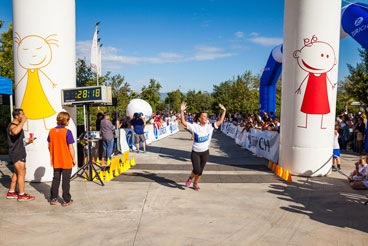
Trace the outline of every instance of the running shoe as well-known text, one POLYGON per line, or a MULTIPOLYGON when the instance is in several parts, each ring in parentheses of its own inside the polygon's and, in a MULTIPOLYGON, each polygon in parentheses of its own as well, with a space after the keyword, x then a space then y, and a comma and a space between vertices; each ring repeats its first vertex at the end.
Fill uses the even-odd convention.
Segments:
POLYGON ((35 197, 25 193, 22 195, 18 195, 17 200, 18 201, 30 201, 35 199, 35 197))
POLYGON ((332 171, 337 171, 337 168, 334 166, 332 166, 332 171))
POLYGON ((192 178, 188 178, 188 180, 186 182, 186 187, 189 187, 191 184, 193 179, 192 178))
POLYGON ((139 153, 139 150, 136 150, 136 153, 139 153))
POLYGON ((17 199, 18 198, 18 194, 16 192, 12 192, 12 193, 8 191, 7 195, 7 199, 17 199))
POLYGON ((53 198, 50 202, 50 205, 56 205, 57 203, 57 198, 53 198))
POLYGON ((71 200, 68 202, 63 201, 61 205, 64 207, 67 206, 71 205, 73 202, 73 200, 71 200))
POLYGON ((143 153, 147 153, 147 150, 144 150, 143 153))
POLYGON ((199 191, 200 189, 199 185, 195 183, 193 185, 194 190, 199 191))

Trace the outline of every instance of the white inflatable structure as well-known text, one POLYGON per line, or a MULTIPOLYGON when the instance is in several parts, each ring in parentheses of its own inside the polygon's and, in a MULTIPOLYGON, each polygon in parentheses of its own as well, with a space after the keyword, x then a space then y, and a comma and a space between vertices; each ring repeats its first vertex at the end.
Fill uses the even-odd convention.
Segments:
MULTIPOLYGON (((28 120, 24 127, 26 139, 32 133, 37 139, 34 143, 27 146, 27 164, 26 181, 51 181, 53 176, 53 170, 50 163, 47 138, 50 129, 56 126, 56 119, 57 113, 64 110, 61 105, 61 89, 76 87, 75 54, 75 0, 13 0, 13 21, 15 85, 15 103, 17 108, 22 108, 28 120)), ((67 108, 72 118, 68 127, 76 139, 76 114, 74 108, 67 108)))
POLYGON ((284 23, 284 35, 283 58, 281 109, 282 125, 280 135, 280 145, 279 164, 296 175, 309 176, 319 176, 328 174, 331 168, 333 145, 336 99, 338 68, 339 52, 341 0, 285 0, 284 23))
POLYGON ((147 120, 152 116, 152 108, 149 103, 144 100, 140 99, 132 99, 127 106, 126 111, 126 115, 127 115, 131 118, 133 118, 134 113, 142 113, 144 118, 147 120))

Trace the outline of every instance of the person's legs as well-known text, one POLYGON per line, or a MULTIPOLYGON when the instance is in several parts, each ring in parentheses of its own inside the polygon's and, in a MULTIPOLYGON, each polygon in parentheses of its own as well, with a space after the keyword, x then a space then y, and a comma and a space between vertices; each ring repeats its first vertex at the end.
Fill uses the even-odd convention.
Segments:
POLYGON ((61 175, 62 169, 60 168, 54 168, 54 174, 52 183, 51 187, 51 191, 50 200, 57 199, 58 195, 59 188, 61 175))
POLYGON ((103 141, 103 151, 104 155, 103 153, 104 159, 107 163, 108 158, 107 160, 107 157, 108 141, 103 141))
POLYGON ((197 176, 200 172, 200 156, 198 152, 192 151, 191 156, 191 158, 193 169, 190 176, 187 180, 186 182, 186 186, 189 187, 191 184, 193 180, 193 178, 197 177, 197 176))
POLYGON ((201 170, 199 175, 201 176, 204 170, 206 164, 209 158, 209 150, 206 151, 201 153, 200 160, 201 158, 200 163, 200 168, 201 170))
POLYGON ((26 163, 21 161, 19 161, 14 164, 16 176, 16 181, 18 185, 18 192, 19 194, 23 194, 24 193, 25 177, 26 169, 25 167, 26 163))
POLYGON ((62 186, 63 194, 62 196, 64 201, 68 203, 69 202, 71 201, 70 188, 70 180, 72 169, 62 169, 62 186))
POLYGON ((108 147, 107 152, 108 150, 107 159, 108 157, 111 161, 111 157, 113 150, 113 140, 109 140, 108 143, 108 147))
POLYGON ((198 184, 198 183, 200 179, 206 164, 209 158, 209 150, 206 151, 201 153, 200 154, 200 170, 199 174, 195 176, 194 185, 193 183, 194 187, 195 190, 199 190, 200 188, 198 184))
POLYGON ((17 180, 17 175, 15 170, 12 176, 11 181, 11 182, 9 190, 9 192, 15 192, 17 180))
POLYGON ((7 199, 14 199, 18 198, 18 194, 15 191, 16 187, 17 177, 16 171, 14 171, 13 175, 12 175, 10 187, 7 193, 7 199))
POLYGON ((141 143, 142 141, 143 151, 146 151, 145 138, 144 134, 142 134, 139 136, 141 143))
POLYGON ((340 171, 341 170, 340 161, 340 157, 337 157, 336 159, 337 167, 340 171))
POLYGON ((136 150, 138 154, 139 151, 139 135, 138 134, 134 134, 134 141, 136 145, 136 150))
POLYGON ((201 171, 200 164, 200 154, 198 152, 192 151, 191 155, 191 159, 193 168, 193 172, 195 175, 199 175, 201 171))

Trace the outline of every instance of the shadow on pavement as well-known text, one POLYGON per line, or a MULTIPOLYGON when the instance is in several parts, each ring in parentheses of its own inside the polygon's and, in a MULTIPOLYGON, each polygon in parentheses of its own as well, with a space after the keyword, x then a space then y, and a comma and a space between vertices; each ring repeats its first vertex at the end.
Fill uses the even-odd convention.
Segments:
POLYGON ((366 197, 367 191, 362 191, 352 190, 348 185, 346 180, 327 177, 320 177, 316 178, 305 178, 305 181, 298 181, 287 185, 271 184, 268 192, 278 196, 277 198, 291 203, 291 205, 280 207, 283 210, 293 213, 303 214, 318 222, 343 228, 350 228, 366 232, 368 232, 367 222, 368 220, 368 207, 363 205, 367 199, 366 197))
MULTIPOLYGON (((30 184, 32 187, 40 193, 44 195, 45 200, 49 201, 50 195, 50 191, 51 187, 47 184, 44 182, 40 182, 45 173, 45 167, 38 167, 35 172, 34 175, 34 180, 31 181, 30 184)), ((57 200, 62 201, 61 197, 59 195, 57 200)))
POLYGON ((11 176, 5 174, 1 171, 0 170, 1 176, 0 181, 1 185, 7 189, 8 190, 10 189, 11 177, 11 176))
POLYGON ((159 176, 156 174, 148 172, 143 172, 145 173, 137 173, 127 174, 123 174, 113 179, 113 181, 120 181, 120 179, 124 179, 126 176, 135 177, 139 177, 143 179, 146 179, 151 180, 161 185, 171 188, 176 188, 182 190, 184 190, 184 186, 179 184, 172 180, 164 177, 159 176))

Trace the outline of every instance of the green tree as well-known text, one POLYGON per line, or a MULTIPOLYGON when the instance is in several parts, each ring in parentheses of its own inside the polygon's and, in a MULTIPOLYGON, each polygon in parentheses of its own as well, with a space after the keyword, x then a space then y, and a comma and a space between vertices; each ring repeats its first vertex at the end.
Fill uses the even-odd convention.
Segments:
POLYGON ((253 113, 257 111, 259 107, 259 89, 260 77, 252 75, 251 71, 247 71, 243 74, 238 76, 232 80, 222 82, 218 85, 214 85, 214 91, 212 95, 214 99, 213 109, 217 113, 219 110, 218 103, 222 103, 227 109, 229 113, 239 112, 248 114, 253 113))
POLYGON ((83 59, 78 58, 78 59, 76 62, 76 80, 85 86, 91 86, 96 85, 96 81, 94 79, 94 73, 92 72, 90 67, 88 66, 87 65, 86 61, 83 59))
MULTIPOLYGON (((103 78, 102 84, 113 87, 112 88, 112 96, 117 99, 117 108, 119 112, 121 115, 125 115, 126 108, 129 102, 133 99, 138 97, 138 94, 135 92, 130 88, 130 84, 126 82, 124 77, 119 74, 111 76, 111 74, 109 71, 103 78)), ((111 113, 115 112, 115 109, 110 107, 108 110, 111 113)))
POLYGON ((211 113, 214 99, 213 98, 209 93, 200 91, 196 92, 195 90, 189 90, 186 95, 187 110, 190 112, 206 112, 211 113))
POLYGON ((354 67, 349 64, 347 65, 350 73, 347 77, 345 81, 344 88, 347 94, 352 98, 356 100, 365 105, 368 105, 368 51, 359 49, 360 57, 363 60, 354 67))
MULTIPOLYGON (((9 23, 9 27, 8 30, 5 30, 1 33, 0 38, 0 76, 8 78, 14 81, 14 71, 13 50, 13 34, 12 36, 13 30, 12 23, 9 23)), ((0 29, 2 26, 4 21, 0 21, 0 29)))
POLYGON ((141 91, 140 98, 146 101, 151 105, 153 112, 155 112, 158 108, 158 106, 160 103, 161 94, 160 96, 160 90, 162 87, 159 82, 154 79, 150 79, 149 85, 147 86, 143 86, 141 91))
POLYGON ((178 88, 177 90, 169 92, 168 92, 164 102, 170 106, 170 110, 178 112, 180 112, 180 106, 181 102, 185 100, 185 96, 183 93, 182 94, 178 88))
MULTIPOLYGON (((14 81, 13 45, 12 32, 12 23, 10 23, 8 30, 4 30, 0 35, 0 76, 8 78, 14 81)), ((10 116, 10 110, 9 105, 0 105, 0 115, 3 115, 0 119, 0 128, 5 130, 11 119, 10 116)), ((6 138, 6 131, 2 130, 0 133, 0 154, 7 154, 8 150, 8 146, 6 138)), ((0 28, 2 28, 4 23, 1 19, 0 22, 0 28)))

